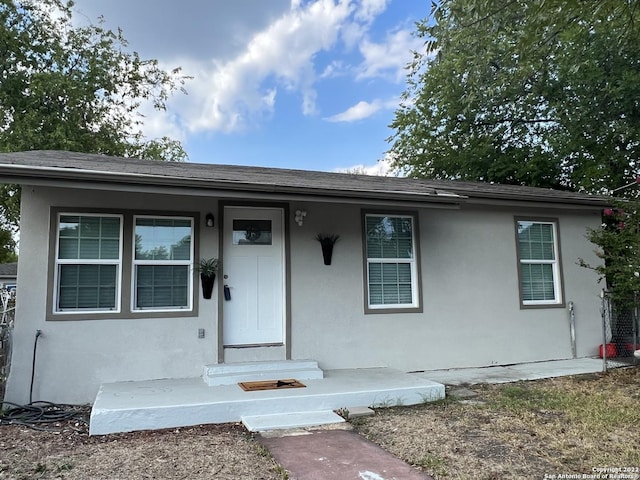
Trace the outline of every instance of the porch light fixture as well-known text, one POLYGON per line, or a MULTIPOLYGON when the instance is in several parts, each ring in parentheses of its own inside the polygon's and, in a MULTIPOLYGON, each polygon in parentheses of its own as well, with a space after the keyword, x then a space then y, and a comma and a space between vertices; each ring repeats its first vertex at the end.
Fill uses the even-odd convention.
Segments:
POLYGON ((307 212, 304 210, 299 210, 296 210, 295 214, 294 219, 298 226, 302 226, 303 224, 304 219, 307 215, 307 212))
POLYGON ((207 214, 205 217, 205 221, 206 227, 214 227, 214 217, 212 213, 207 213, 207 214))

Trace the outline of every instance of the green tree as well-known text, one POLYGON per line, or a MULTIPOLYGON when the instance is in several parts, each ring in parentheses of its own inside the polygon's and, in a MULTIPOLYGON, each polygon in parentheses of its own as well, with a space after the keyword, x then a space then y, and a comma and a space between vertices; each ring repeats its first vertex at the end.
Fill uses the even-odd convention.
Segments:
MULTIPOLYGON (((127 42, 120 30, 116 32, 104 28, 101 21, 97 25, 77 26, 72 20, 73 2, 61 0, 0 0, 0 63, 3 69, 0 78, 0 151, 14 151, 50 149, 178 161, 186 159, 186 154, 179 142, 167 138, 148 139, 142 134, 143 116, 139 107, 148 102, 156 109, 163 110, 170 95, 176 91, 184 91, 185 78, 179 68, 169 72, 160 68, 157 61, 141 59, 137 52, 129 52, 127 42)), ((12 184, 0 188, 0 214, 4 229, 16 229, 19 215, 19 189, 12 184)))
POLYGON ((597 2, 574 0, 447 0, 434 5, 430 16, 417 24, 417 35, 425 40, 425 51, 417 52, 409 68, 407 88, 391 126, 396 132, 389 138, 394 168, 414 177, 474 180, 588 191, 603 193, 633 181, 638 173, 637 157, 640 152, 640 31, 637 26, 640 4, 634 0, 604 0, 597 2))
POLYGON ((9 263, 17 261, 17 257, 15 253, 15 249, 16 245, 10 230, 6 229, 0 229, 0 264, 5 263, 9 263))

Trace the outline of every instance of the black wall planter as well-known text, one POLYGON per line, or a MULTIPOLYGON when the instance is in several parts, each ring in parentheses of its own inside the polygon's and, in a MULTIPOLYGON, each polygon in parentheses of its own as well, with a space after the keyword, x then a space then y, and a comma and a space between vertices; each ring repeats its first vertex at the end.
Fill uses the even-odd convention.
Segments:
POLYGON ((316 239, 321 245, 324 262, 324 265, 331 265, 332 254, 334 245, 337 241, 339 239, 339 235, 333 234, 320 233, 316 235, 316 239))
POLYGON ((324 261, 324 265, 331 265, 332 255, 334 245, 332 244, 321 244, 322 252, 324 261))
POLYGON ((211 276, 205 276, 201 274, 201 279, 203 295, 204 299, 211 299, 215 280, 215 274, 211 276))

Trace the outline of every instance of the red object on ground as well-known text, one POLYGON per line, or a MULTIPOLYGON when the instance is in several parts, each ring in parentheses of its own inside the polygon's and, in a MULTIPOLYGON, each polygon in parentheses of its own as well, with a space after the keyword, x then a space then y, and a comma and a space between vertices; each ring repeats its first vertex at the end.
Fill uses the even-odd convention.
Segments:
POLYGON ((606 350, 603 352, 603 347, 602 343, 599 348, 599 354, 600 358, 603 358, 603 353, 607 353, 606 354, 607 359, 608 358, 612 358, 617 356, 617 350, 615 344, 611 343, 607 343, 606 346, 606 350))

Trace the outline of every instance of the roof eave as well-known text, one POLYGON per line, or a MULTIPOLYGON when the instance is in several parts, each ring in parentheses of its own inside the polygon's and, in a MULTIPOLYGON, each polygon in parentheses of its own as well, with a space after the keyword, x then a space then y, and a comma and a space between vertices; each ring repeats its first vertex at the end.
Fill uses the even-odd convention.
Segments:
POLYGON ((188 188, 196 190, 246 192, 270 194, 287 194, 311 197, 334 197, 373 200, 385 200, 448 204, 458 205, 467 200, 466 196, 449 192, 424 193, 372 190, 353 190, 288 186, 271 183, 259 183, 204 179, 191 177, 185 178, 146 174, 110 172, 53 167, 37 167, 12 164, 13 165, 0 165, 0 174, 5 178, 7 183, 32 184, 47 186, 59 186, 60 182, 80 183, 85 189, 88 183, 101 185, 106 189, 115 189, 119 185, 133 185, 144 187, 188 188), (41 176, 46 172, 46 177, 41 176))

